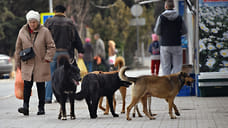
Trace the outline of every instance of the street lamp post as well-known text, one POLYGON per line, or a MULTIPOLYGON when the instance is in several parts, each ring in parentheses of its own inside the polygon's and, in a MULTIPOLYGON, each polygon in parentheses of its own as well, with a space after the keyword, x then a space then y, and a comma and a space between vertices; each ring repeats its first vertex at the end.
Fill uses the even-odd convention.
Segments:
POLYGON ((52 13, 53 13, 53 0, 49 0, 49 12, 52 13))

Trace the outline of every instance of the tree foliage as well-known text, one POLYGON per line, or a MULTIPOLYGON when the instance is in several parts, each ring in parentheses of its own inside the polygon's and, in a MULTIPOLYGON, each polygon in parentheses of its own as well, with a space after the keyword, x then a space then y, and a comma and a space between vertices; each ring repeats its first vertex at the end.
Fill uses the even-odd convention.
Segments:
POLYGON ((32 9, 41 12, 47 12, 48 10, 48 1, 46 0, 33 1, 29 0, 1 0, 0 3, 1 8, 0 9, 0 53, 9 54, 7 55, 13 56, 15 45, 16 40, 19 30, 26 22, 25 16, 28 11, 32 9))
MULTIPOLYGON (((119 51, 119 55, 124 55, 128 65, 129 64, 132 63, 133 57, 135 56, 136 46, 136 26, 130 26, 130 20, 134 18, 131 14, 130 9, 136 1, 132 0, 53 0, 53 7, 59 4, 63 5, 67 8, 66 15, 70 18, 76 23, 81 39, 84 40, 84 38, 88 36, 92 38, 94 33, 99 33, 104 41, 106 45, 106 52, 107 48, 108 40, 113 40, 116 42, 116 46, 119 51)), ((40 12, 49 12, 48 0, 30 1, 32 0, 1 0, 0 3, 1 8, 0 9, 0 53, 5 53, 11 55, 13 55, 16 40, 19 29, 26 23, 25 14, 31 9, 36 10, 40 12)), ((142 5, 144 10, 142 16, 139 17, 146 19, 146 26, 140 26, 140 42, 145 42, 145 50, 151 41, 151 33, 157 17, 161 12, 161 7, 163 10, 163 4, 159 3, 154 4, 142 5)))

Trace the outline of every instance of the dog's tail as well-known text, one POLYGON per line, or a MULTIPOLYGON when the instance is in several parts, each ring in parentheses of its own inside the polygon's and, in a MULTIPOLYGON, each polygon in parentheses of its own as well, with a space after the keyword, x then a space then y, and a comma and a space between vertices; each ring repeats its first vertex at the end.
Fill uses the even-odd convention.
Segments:
POLYGON ((118 65, 118 69, 119 71, 121 67, 122 68, 124 65, 125 67, 125 61, 123 57, 122 56, 118 56, 115 61, 115 62, 114 66, 117 67, 118 65))
POLYGON ((85 76, 82 81, 81 86, 81 91, 75 94, 75 99, 78 100, 83 100, 86 96, 88 94, 87 91, 89 89, 85 89, 87 88, 89 79, 88 80, 87 76, 85 76))
POLYGON ((121 80, 125 81, 136 82, 137 78, 135 77, 127 77, 125 74, 126 70, 131 69, 125 66, 121 68, 119 72, 119 76, 121 80))

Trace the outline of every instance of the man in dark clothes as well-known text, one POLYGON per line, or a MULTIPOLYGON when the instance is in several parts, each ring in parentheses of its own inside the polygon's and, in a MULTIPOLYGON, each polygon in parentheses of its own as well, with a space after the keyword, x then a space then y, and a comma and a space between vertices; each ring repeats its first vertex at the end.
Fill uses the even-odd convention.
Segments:
MULTIPOLYGON (((57 66, 57 60, 58 56, 66 55, 71 57, 70 58, 73 60, 74 56, 74 51, 75 47, 77 49, 79 54, 78 53, 79 58, 82 58, 83 56, 83 52, 84 52, 81 40, 76 29, 76 28, 71 19, 67 18, 64 13, 66 9, 65 7, 61 5, 57 5, 54 10, 55 12, 55 16, 46 20, 45 25, 51 32, 56 46, 56 52, 54 57, 53 60, 50 65, 51 69, 51 76, 55 70, 57 66)), ((51 81, 48 81, 46 84, 46 91, 45 102, 47 103, 51 103, 52 101, 52 86, 51 81)))

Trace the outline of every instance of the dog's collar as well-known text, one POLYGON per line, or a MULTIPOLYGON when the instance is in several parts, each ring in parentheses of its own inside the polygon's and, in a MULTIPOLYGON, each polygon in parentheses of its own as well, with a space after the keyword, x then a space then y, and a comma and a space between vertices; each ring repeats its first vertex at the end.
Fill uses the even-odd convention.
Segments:
POLYGON ((185 82, 186 81, 181 79, 181 75, 179 75, 178 78, 181 84, 181 86, 183 86, 185 82))

